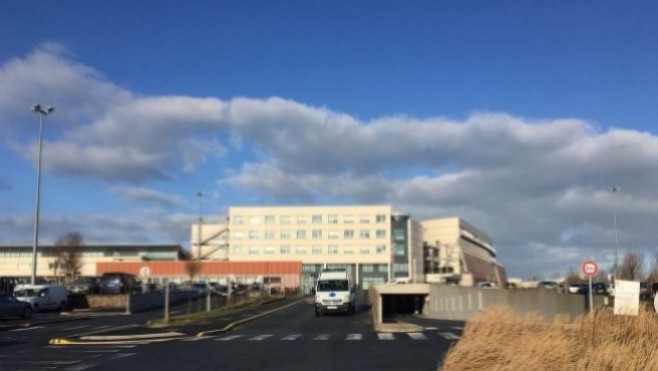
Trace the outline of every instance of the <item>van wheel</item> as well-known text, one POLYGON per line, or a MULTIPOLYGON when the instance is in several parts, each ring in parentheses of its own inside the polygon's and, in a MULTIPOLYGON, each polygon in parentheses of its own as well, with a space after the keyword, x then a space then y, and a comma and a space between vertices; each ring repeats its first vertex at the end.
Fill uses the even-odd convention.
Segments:
POLYGON ((66 302, 64 301, 62 301, 59 306, 58 311, 64 311, 66 307, 66 302))

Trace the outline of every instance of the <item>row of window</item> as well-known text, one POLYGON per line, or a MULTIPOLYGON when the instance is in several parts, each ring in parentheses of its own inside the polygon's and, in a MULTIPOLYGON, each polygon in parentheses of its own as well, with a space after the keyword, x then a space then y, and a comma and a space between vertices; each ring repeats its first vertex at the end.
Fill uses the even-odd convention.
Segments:
MULTIPOLYGON (((257 230, 250 230, 245 233, 244 231, 234 231, 232 237, 233 239, 238 240, 243 239, 246 237, 251 240, 256 240, 261 238, 261 232, 257 230)), ((297 240, 307 239, 309 236, 308 230, 296 230, 294 235, 297 240)), ((311 230, 310 237, 315 240, 323 239, 325 234, 323 230, 311 230)), ((263 239, 270 240, 276 239, 276 232, 273 230, 265 230, 262 234, 263 239)), ((345 239, 355 239, 355 230, 349 229, 343 230, 342 237, 345 239)), ((287 240, 292 238, 293 235, 290 230, 283 230, 279 232, 279 239, 287 240)), ((358 231, 358 237, 361 239, 371 239, 371 231, 366 229, 358 231)), ((327 239, 336 239, 340 238, 341 234, 338 230, 331 230, 326 233, 327 239)), ((378 239, 385 239, 387 234, 385 230, 376 230, 374 236, 378 239)))
MULTIPOLYGON (((260 216, 250 216, 246 217, 239 215, 234 215, 232 218, 232 223, 236 225, 241 225, 247 222, 251 225, 260 225, 262 220, 262 224, 276 224, 277 220, 277 217, 273 215, 266 215, 261 218, 260 216)), ((309 222, 312 224, 323 224, 325 219, 323 215, 317 214, 319 215, 313 215, 309 218, 308 216, 299 216, 293 217, 286 215, 278 216, 278 220, 279 224, 291 224, 293 220, 298 224, 306 224, 309 222)), ((372 216, 368 215, 354 216, 349 215, 341 217, 344 224, 352 224, 356 223, 365 224, 369 224, 373 220, 372 216)), ((326 222, 329 224, 339 224, 339 215, 326 215, 326 222)), ((374 223, 387 223, 387 218, 385 214, 379 214, 374 216, 374 223)))
MULTIPOLYGON (((239 245, 231 247, 232 254, 238 255, 242 255, 246 254, 251 255, 258 255, 262 254, 267 255, 273 255, 277 254, 284 255, 289 255, 293 254, 300 255, 305 255, 309 253, 315 255, 320 255, 327 254, 331 255, 338 254, 369 254, 373 251, 370 246, 353 247, 349 246, 340 247, 337 245, 329 245, 325 247, 321 246, 313 246, 309 247, 303 246, 297 246, 293 249, 290 245, 280 245, 278 249, 273 246, 266 246, 262 248, 258 246, 252 246, 246 247, 239 245)), ((385 254, 387 249, 385 245, 377 245, 374 250, 376 254, 385 254)))

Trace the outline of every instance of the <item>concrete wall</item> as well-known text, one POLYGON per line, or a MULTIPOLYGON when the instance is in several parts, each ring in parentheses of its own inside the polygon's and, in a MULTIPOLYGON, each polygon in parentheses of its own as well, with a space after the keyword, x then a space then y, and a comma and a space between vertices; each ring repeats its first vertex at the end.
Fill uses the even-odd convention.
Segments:
MULTIPOLYGON (((580 295, 560 294, 553 290, 537 289, 521 290, 483 289, 472 287, 465 287, 436 284, 431 284, 429 299, 424 308, 424 314, 436 318, 450 320, 468 320, 483 309, 498 305, 504 305, 521 315, 535 312, 549 321, 559 315, 567 315, 573 320, 577 317, 586 313, 588 305, 588 295, 580 295)), ((604 304, 605 296, 594 296, 593 305, 597 307, 604 304)))
MULTIPOLYGON (((130 313, 134 313, 153 309, 164 308, 164 292, 153 292, 151 293, 139 293, 127 295, 128 299, 127 310, 130 313)), ((190 299, 200 297, 199 293, 196 291, 173 291, 169 293, 169 300, 170 304, 176 304, 190 299)))

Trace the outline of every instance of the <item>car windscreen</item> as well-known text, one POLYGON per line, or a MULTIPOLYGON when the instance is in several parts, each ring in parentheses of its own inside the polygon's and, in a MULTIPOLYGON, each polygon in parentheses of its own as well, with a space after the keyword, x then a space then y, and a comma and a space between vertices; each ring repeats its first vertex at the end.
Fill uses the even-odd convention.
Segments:
POLYGON ((349 289, 348 280, 319 280, 317 286, 317 292, 330 291, 348 291, 349 289))
POLYGON ((39 295, 40 290, 36 289, 21 289, 15 291, 14 294, 15 297, 35 297, 39 295))

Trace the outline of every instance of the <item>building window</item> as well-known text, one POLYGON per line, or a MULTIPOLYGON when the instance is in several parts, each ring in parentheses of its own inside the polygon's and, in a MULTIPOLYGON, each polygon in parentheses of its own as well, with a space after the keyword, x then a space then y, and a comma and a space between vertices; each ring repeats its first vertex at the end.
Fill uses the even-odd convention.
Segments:
POLYGON ((233 219, 233 224, 238 225, 244 224, 243 223, 243 217, 241 216, 234 216, 233 219))
POLYGON ((343 222, 346 224, 353 224, 354 222, 354 216, 348 215, 349 216, 344 216, 344 218, 343 222))
POLYGON ((359 252, 360 250, 360 254, 370 254, 370 247, 368 246, 361 246, 359 252))
POLYGON ((328 252, 330 255, 333 254, 338 254, 338 249, 337 245, 329 245, 328 248, 328 252))
POLYGON ((290 231, 288 230, 281 230, 280 233, 280 238, 283 239, 290 239, 291 237, 290 231))
POLYGON ((275 216, 271 215, 266 215, 264 218, 264 223, 267 224, 275 224, 275 216))
POLYGON ((312 223, 315 224, 322 224, 322 215, 313 215, 312 218, 312 223))
POLYGON ((331 239, 338 239, 339 237, 339 235, 338 231, 334 230, 330 230, 328 233, 328 238, 331 239))
POLYGON ((377 254, 381 254, 386 253, 386 245, 377 245, 376 248, 376 252, 377 254))
POLYGON ((260 218, 257 216, 251 216, 249 219, 249 224, 252 225, 259 225, 260 223, 260 218))
POLYGON ((322 247, 320 246, 313 246, 312 249, 312 254, 317 255, 321 255, 322 253, 322 247))
POLYGON ((380 215, 376 215, 376 223, 385 223, 386 221, 386 215, 382 214, 378 214, 380 215))
POLYGON ((259 254, 259 250, 258 247, 254 246, 250 246, 249 249, 249 255, 257 255, 259 254))
POLYGON ((290 216, 280 216, 280 224, 290 224, 290 216))
POLYGON ((255 240, 259 238, 259 234, 258 230, 251 230, 247 233, 249 233, 249 239, 251 240, 255 240))
POLYGON ((322 230, 313 230, 312 233, 312 238, 315 239, 322 239, 322 230))
POLYGON ((264 239, 266 239, 270 240, 275 239, 275 231, 271 230, 268 230, 264 231, 264 239))
POLYGON ((338 216, 336 215, 328 215, 328 224, 338 224, 338 216))
POLYGON ((297 239, 306 239, 306 230, 298 230, 297 229, 296 234, 297 239))
POLYGON ((379 264, 378 267, 378 272, 383 273, 388 273, 388 266, 385 264, 379 264))
POLYGON ((402 256, 406 255, 406 246, 403 244, 399 244, 395 243, 393 248, 394 250, 394 254, 397 256, 402 256))
POLYGON ((408 272, 408 264, 404 263, 402 264, 393 264, 393 272, 408 272))
POLYGON ((237 231, 233 233, 233 239, 243 239, 244 237, 244 233, 240 231, 237 231))
POLYGON ((363 239, 369 239, 370 237, 370 235, 369 230, 361 230, 360 233, 360 238, 363 239))
POLYGON ((366 215, 363 215, 359 217, 359 220, 361 224, 369 224, 370 222, 370 217, 366 215))
POLYGON ((232 248, 233 254, 239 255, 242 255, 244 251, 243 252, 243 247, 241 245, 240 245, 233 246, 233 250, 232 248))
POLYGON ((344 233, 344 238, 347 239, 353 239, 354 237, 354 231, 352 230, 345 230, 344 233))
POLYGON ((363 264, 362 267, 362 272, 366 273, 370 273, 374 272, 374 266, 371 264, 363 264))
POLYGON ((285 255, 291 254, 290 253, 291 250, 289 245, 281 245, 280 248, 280 254, 285 255))
POLYGON ((386 238, 386 230, 377 230, 376 232, 376 236, 378 239, 385 238, 386 238))
POLYGON ((393 239, 396 241, 404 241, 405 239, 405 230, 403 229, 394 229, 393 232, 393 239))
POLYGON ((306 247, 300 246, 299 245, 296 249, 296 254, 301 255, 305 255, 306 253, 306 247))
POLYGON ((297 222, 297 224, 306 224, 306 217, 304 216, 297 216, 296 220, 297 222))
POLYGON ((349 255, 354 254, 354 248, 350 246, 346 246, 345 248, 344 246, 344 254, 349 255))
POLYGON ((273 255, 275 254, 275 250, 274 247, 270 246, 266 246, 264 249, 264 253, 267 255, 273 255))

